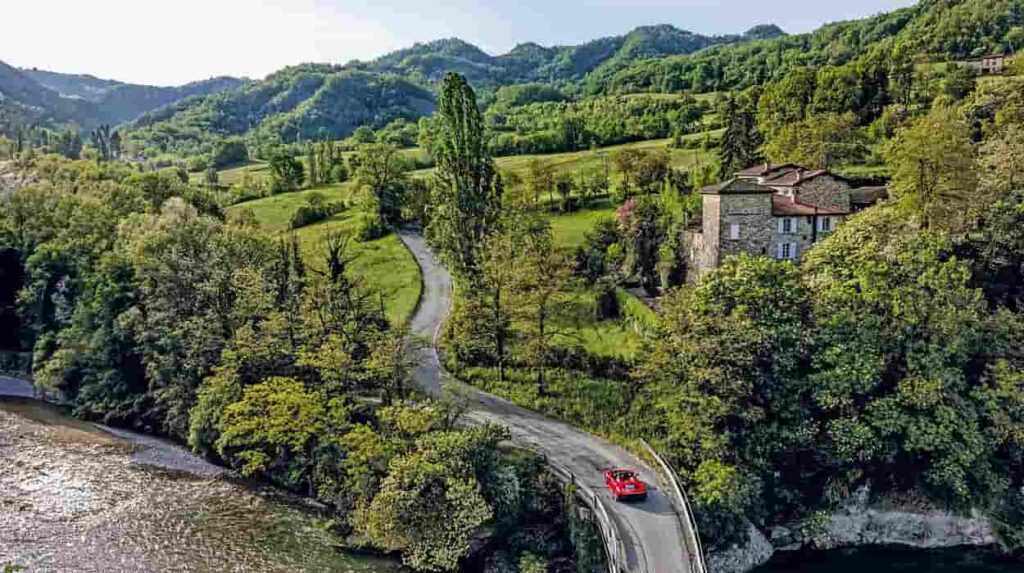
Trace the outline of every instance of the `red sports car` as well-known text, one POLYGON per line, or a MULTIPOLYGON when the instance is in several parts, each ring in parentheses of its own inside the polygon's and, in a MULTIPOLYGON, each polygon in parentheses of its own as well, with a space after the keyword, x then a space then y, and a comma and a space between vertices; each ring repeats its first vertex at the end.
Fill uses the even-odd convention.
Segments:
POLYGON ((647 487, 639 478, 636 472, 629 470, 614 469, 605 472, 606 483, 610 491, 617 501, 632 500, 644 500, 647 496, 647 487))

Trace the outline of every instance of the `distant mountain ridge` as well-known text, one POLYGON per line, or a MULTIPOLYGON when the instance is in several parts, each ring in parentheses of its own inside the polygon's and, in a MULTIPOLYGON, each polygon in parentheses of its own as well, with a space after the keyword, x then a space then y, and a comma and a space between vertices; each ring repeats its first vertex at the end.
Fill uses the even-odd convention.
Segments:
POLYGON ((580 45, 544 47, 534 43, 520 44, 506 54, 493 56, 457 37, 417 44, 365 62, 355 61, 344 65, 314 64, 294 65, 255 82, 229 77, 217 77, 177 87, 142 86, 83 74, 69 74, 31 68, 19 69, 0 62, 0 133, 15 125, 36 124, 90 129, 101 123, 118 124, 138 120, 141 127, 202 105, 203 96, 237 91, 237 101, 229 97, 206 105, 229 118, 206 122, 224 135, 245 133, 255 124, 274 117, 284 139, 322 133, 334 136, 347 135, 360 120, 373 125, 399 117, 414 118, 433 109, 431 95, 419 88, 432 88, 450 71, 461 73, 480 88, 538 81, 572 83, 597 70, 616 70, 640 59, 689 54, 713 46, 786 35, 775 25, 762 25, 743 35, 703 36, 668 25, 642 26, 624 35, 601 38, 580 45), (325 106, 345 102, 352 110, 332 110, 325 106), (304 121, 311 112, 319 125, 304 121), (235 117, 242 108, 247 115, 244 120, 235 117))
POLYGON ((535 81, 574 81, 602 67, 620 67, 639 59, 691 54, 708 47, 745 41, 768 39, 784 36, 785 32, 773 24, 759 25, 741 35, 707 36, 693 33, 668 24, 637 27, 625 35, 600 38, 579 45, 546 47, 532 42, 520 44, 504 55, 491 56, 478 47, 457 38, 451 38, 416 44, 411 47, 395 51, 368 62, 355 62, 351 65, 364 69, 406 75, 423 82, 434 83, 440 80, 447 71, 458 71, 476 84, 499 84, 535 81))
POLYGON ((36 124, 55 126, 65 125, 88 129, 102 123, 118 124, 133 120, 145 113, 193 96, 204 96, 242 86, 244 80, 228 77, 219 77, 175 87, 144 86, 79 74, 68 74, 36 69, 19 69, 0 61, 0 132, 9 131, 19 125, 36 124))
POLYGON ((614 69, 645 58, 690 54, 708 47, 746 41, 754 36, 786 35, 774 25, 760 26, 749 34, 725 36, 702 36, 667 25, 640 27, 625 35, 598 39, 578 46, 545 47, 534 43, 522 44, 505 54, 493 56, 476 46, 457 38, 440 39, 397 50, 369 61, 353 61, 343 65, 310 63, 286 67, 262 79, 209 97, 187 99, 145 114, 133 123, 133 136, 162 153, 205 154, 213 148, 207 138, 250 135, 260 142, 280 141, 286 143, 347 136, 362 124, 376 129, 396 119, 413 120, 433 112, 436 104, 433 91, 447 72, 461 73, 478 89, 492 90, 505 85, 538 82, 569 84, 600 68, 614 69))

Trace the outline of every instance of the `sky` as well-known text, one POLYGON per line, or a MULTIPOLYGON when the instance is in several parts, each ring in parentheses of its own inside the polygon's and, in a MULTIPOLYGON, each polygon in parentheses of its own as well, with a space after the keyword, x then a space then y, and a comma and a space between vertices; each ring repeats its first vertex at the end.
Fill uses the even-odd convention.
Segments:
POLYGON ((366 60, 417 42, 457 36, 493 54, 503 53, 520 43, 531 41, 544 45, 576 44, 600 37, 622 34, 639 25, 666 23, 701 34, 739 33, 760 23, 775 23, 790 33, 808 32, 827 22, 858 18, 916 3, 912 0, 855 0, 842 2, 797 0, 3 0, 0 60, 19 67, 31 67, 153 85, 176 85, 220 75, 260 78, 285 66, 305 62, 344 63, 354 59, 366 60))

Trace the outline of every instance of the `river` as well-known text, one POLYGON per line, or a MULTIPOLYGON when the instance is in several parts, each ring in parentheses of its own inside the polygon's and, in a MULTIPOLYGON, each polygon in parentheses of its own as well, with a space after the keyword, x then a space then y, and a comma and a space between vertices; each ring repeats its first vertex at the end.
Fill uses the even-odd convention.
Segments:
POLYGON ((898 547, 863 547, 859 548, 824 551, 804 551, 778 554, 766 565, 756 569, 753 573, 1009 573, 1021 573, 1024 569, 1024 564, 1003 557, 995 550, 971 548, 962 548, 927 550, 898 547))
POLYGON ((27 566, 29 571, 120 572, 179 571, 396 573, 401 570, 397 560, 339 550, 340 540, 326 531, 325 521, 311 505, 268 489, 235 480, 223 470, 189 454, 184 448, 149 437, 110 431, 72 418, 56 407, 25 398, 0 398, 0 563, 27 566))

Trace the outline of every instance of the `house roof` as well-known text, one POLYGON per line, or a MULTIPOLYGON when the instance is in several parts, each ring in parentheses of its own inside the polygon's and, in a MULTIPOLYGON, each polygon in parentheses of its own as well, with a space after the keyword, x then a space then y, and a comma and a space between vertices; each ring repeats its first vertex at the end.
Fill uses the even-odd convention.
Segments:
POLYGON ((780 164, 762 163, 747 168, 737 172, 734 175, 741 178, 748 178, 752 177, 756 178, 768 176, 772 174, 778 174, 778 172, 785 170, 792 170, 800 167, 791 163, 780 164))
POLYGON ((990 54, 963 60, 965 62, 979 62, 992 59, 1004 59, 1008 56, 1005 54, 990 54))
POLYGON ((888 198, 888 188, 884 186, 872 186, 870 187, 863 187, 855 188, 850 191, 850 199, 852 204, 860 206, 869 206, 874 204, 881 200, 888 198))
POLYGON ((763 193, 767 194, 774 193, 774 189, 760 185, 755 182, 735 177, 726 181, 717 184, 704 187, 700 190, 701 194, 721 195, 728 194, 759 194, 763 193))
POLYGON ((841 209, 829 207, 818 207, 796 202, 790 197, 779 195, 773 195, 772 200, 772 216, 802 216, 825 215, 847 215, 847 211, 841 209))
POLYGON ((802 168, 792 170, 788 171, 766 181, 765 184, 770 186, 795 187, 800 185, 805 182, 823 175, 827 175, 838 178, 839 177, 825 170, 806 170, 802 168))

